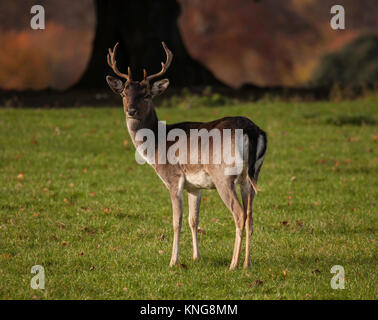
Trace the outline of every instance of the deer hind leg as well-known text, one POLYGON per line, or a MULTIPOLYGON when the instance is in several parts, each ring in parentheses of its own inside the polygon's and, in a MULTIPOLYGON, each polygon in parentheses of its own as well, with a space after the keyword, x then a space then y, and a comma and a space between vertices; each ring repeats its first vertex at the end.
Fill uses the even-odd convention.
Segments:
POLYGON ((245 258, 243 266, 245 268, 251 267, 251 239, 253 232, 253 226, 252 205, 255 193, 250 183, 247 180, 241 184, 241 191, 243 206, 246 213, 246 220, 245 224, 246 232, 246 245, 245 258))
POLYGON ((170 262, 170 267, 176 265, 178 261, 179 249, 180 235, 182 223, 183 205, 183 199, 182 190, 180 187, 179 190, 172 190, 171 192, 171 196, 173 216, 173 228, 174 234, 173 241, 172 254, 170 262))
POLYGON ((198 190, 194 191, 188 191, 188 199, 189 213, 189 217, 188 217, 190 229, 191 229, 193 246, 193 259, 196 260, 200 258, 200 255, 198 245, 198 237, 197 237, 199 218, 199 213, 201 198, 201 190, 198 190))
POLYGON ((235 224, 236 230, 234 248, 233 255, 230 267, 231 270, 235 269, 238 266, 240 258, 241 247, 246 217, 245 212, 242 207, 236 193, 235 184, 232 182, 228 181, 226 182, 221 182, 215 183, 218 192, 221 198, 228 209, 232 212, 235 224))

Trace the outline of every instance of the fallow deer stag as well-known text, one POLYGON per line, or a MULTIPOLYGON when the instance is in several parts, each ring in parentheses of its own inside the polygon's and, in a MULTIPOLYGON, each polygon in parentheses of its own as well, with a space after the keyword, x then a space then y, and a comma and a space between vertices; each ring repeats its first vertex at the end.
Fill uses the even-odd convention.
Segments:
POLYGON ((158 141, 158 128, 160 124, 151 98, 164 92, 170 83, 167 78, 156 82, 151 86, 151 80, 161 76, 166 72, 172 61, 173 55, 166 45, 162 42, 166 55, 166 62, 162 64, 161 72, 148 76, 145 68, 143 81, 136 81, 132 79, 130 66, 127 74, 121 73, 117 68, 115 56, 118 43, 109 52, 107 57, 108 63, 116 75, 126 80, 125 82, 111 76, 106 77, 107 83, 114 92, 121 95, 129 133, 134 144, 137 149, 144 143, 138 136, 138 130, 147 129, 154 134, 155 140, 153 154, 156 158, 160 152, 157 144, 163 143, 167 149, 179 141, 184 148, 183 157, 173 163, 154 161, 147 157, 147 161, 154 169, 169 190, 172 204, 173 216, 173 246, 170 266, 176 265, 178 261, 180 234, 183 212, 183 191, 187 190, 188 194, 189 214, 189 223, 192 234, 193 250, 193 259, 197 260, 200 256, 197 239, 201 193, 201 189, 216 189, 227 208, 232 212, 236 228, 236 233, 233 254, 230 269, 235 269, 239 263, 244 227, 246 231, 246 246, 244 267, 251 266, 250 250, 251 238, 253 231, 252 204, 257 188, 257 182, 266 152, 267 144, 266 134, 248 118, 242 117, 227 117, 210 122, 183 122, 165 125, 168 138, 164 137, 164 141, 158 141), (241 169, 236 172, 226 174, 226 169, 233 165, 223 160, 217 162, 213 160, 227 147, 233 148, 235 154, 242 155, 241 169), (234 139, 238 130, 242 132, 242 143, 236 143, 236 139, 231 140, 231 146, 216 144, 214 139, 218 134, 224 141, 227 131, 234 139), (204 147, 210 148, 208 161, 201 161, 204 156, 199 150, 198 143, 201 139, 201 152, 204 147), (211 132, 207 140, 202 136, 192 136, 192 132, 211 132), (236 191, 236 184, 240 185, 243 207, 238 199, 236 191), (169 139, 169 134, 174 131, 179 133, 174 135, 177 139, 169 139), (190 148, 187 142, 190 141, 190 148))

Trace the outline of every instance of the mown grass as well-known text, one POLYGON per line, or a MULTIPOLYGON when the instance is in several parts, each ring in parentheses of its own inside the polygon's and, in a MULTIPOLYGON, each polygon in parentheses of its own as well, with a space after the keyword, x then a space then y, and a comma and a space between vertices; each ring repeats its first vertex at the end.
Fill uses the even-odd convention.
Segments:
POLYGON ((180 256, 181 267, 168 268, 172 242, 171 207, 168 193, 152 168, 135 164, 133 147, 125 127, 122 108, 76 108, 60 110, 0 109, 0 299, 292 299, 377 299, 377 203, 378 195, 377 162, 377 98, 372 97, 354 101, 307 103, 267 102, 229 106, 185 109, 164 108, 158 109, 159 118, 168 122, 191 120, 206 121, 228 115, 241 115, 249 117, 268 133, 269 142, 267 155, 259 180, 260 191, 254 202, 254 233, 252 243, 252 269, 229 271, 234 239, 234 222, 215 191, 204 191, 199 224, 205 232, 199 234, 202 260, 192 262, 191 234, 187 223, 187 206, 185 207, 180 256), (30 286, 32 265, 43 265, 46 273, 46 290, 33 290, 30 286), (332 265, 342 265, 345 269, 345 290, 333 290, 330 286, 332 265))

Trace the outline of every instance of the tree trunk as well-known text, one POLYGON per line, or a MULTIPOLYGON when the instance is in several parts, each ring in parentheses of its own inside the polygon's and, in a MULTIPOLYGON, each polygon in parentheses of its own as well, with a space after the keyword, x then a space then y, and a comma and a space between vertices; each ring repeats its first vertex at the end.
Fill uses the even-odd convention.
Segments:
POLYGON ((87 68, 82 77, 74 87, 80 89, 101 89, 106 87, 105 76, 113 73, 106 63, 106 55, 109 47, 113 47, 115 43, 120 42, 116 58, 120 72, 126 72, 128 64, 132 68, 133 79, 142 80, 142 71, 145 67, 149 74, 157 72, 161 69, 160 61, 165 61, 165 54, 160 42, 164 40, 174 55, 172 64, 166 75, 171 81, 172 85, 178 87, 200 85, 226 86, 215 78, 211 72, 199 62, 190 57, 183 43, 177 23, 180 12, 180 7, 176 0, 95 0, 97 23, 92 55, 89 61, 87 68))

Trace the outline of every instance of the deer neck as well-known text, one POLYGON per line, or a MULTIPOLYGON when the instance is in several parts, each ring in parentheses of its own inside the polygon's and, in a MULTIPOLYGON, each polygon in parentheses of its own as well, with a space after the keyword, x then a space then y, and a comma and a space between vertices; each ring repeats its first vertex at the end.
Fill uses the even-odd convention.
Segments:
POLYGON ((151 108, 149 112, 144 118, 140 119, 135 119, 126 117, 126 122, 130 136, 132 140, 135 147, 138 147, 141 143, 142 145, 143 141, 136 141, 135 138, 137 131, 143 129, 148 129, 152 131, 157 138, 158 134, 158 118, 156 112, 154 108, 151 108))

